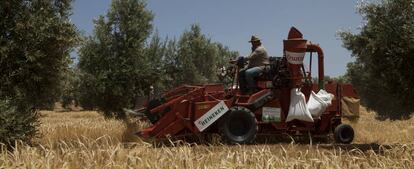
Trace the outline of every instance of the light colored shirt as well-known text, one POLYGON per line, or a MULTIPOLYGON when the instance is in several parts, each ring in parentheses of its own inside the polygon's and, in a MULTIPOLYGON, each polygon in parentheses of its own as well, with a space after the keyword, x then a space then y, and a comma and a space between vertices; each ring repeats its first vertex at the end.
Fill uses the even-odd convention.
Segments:
POLYGON ((267 64, 269 64, 269 58, 266 49, 262 46, 264 45, 261 45, 257 47, 246 59, 249 61, 248 68, 257 67, 263 67, 267 64))

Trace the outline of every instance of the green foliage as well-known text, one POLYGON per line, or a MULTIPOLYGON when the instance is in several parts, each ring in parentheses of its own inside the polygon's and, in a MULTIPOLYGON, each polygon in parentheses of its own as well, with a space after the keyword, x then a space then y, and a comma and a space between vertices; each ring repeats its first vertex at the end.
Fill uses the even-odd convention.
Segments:
POLYGON ((61 81, 70 61, 69 54, 71 49, 76 45, 77 37, 77 31, 74 25, 70 21, 69 17, 71 13, 71 0, 16 0, 12 1, 0 1, 0 99, 0 142, 10 144, 17 140, 28 141, 36 134, 37 120, 35 110, 41 108, 49 108, 53 106, 55 101, 59 98, 61 90, 61 81))
POLYGON ((160 95, 167 90, 185 83, 192 84, 218 81, 217 74, 218 68, 226 65, 230 59, 237 56, 237 52, 233 52, 219 43, 211 42, 211 40, 201 33, 199 25, 192 25, 191 31, 185 31, 178 41, 169 39, 161 40, 157 32, 145 43, 151 33, 153 14, 145 8, 146 4, 141 0, 113 0, 111 7, 106 16, 100 16, 95 22, 94 36, 87 37, 79 52, 80 60, 78 65, 80 70, 78 92, 79 102, 82 107, 89 109, 98 108, 108 117, 125 118, 123 108, 132 108, 137 99, 147 95, 151 92, 151 87, 155 88, 155 94, 160 95))
POLYGON ((177 79, 182 78, 179 76, 183 76, 179 71, 180 69, 178 65, 180 63, 178 60, 178 48, 177 41, 174 39, 170 40, 166 39, 164 43, 164 54, 162 58, 162 63, 163 75, 162 84, 163 84, 162 88, 165 90, 175 87, 176 87, 181 84, 177 81, 177 79))
POLYGON ((92 75, 87 73, 79 73, 78 75, 80 80, 81 80, 75 93, 77 93, 80 95, 74 95, 79 97, 74 99, 78 101, 79 105, 85 110, 93 110, 97 107, 97 103, 96 102, 101 100, 98 99, 99 97, 100 92, 98 92, 97 84, 98 82, 96 78, 92 75))
POLYGON ((181 38, 178 42, 178 48, 179 46, 178 54, 178 58, 180 71, 183 75, 178 81, 190 83, 190 84, 207 82, 210 79, 214 79, 213 72, 217 69, 215 63, 214 65, 215 57, 217 55, 217 51, 211 43, 210 40, 203 35, 199 26, 197 25, 192 25, 190 31, 184 32, 181 38))
POLYGON ((70 62, 69 53, 76 42, 77 32, 75 26, 70 22, 69 17, 71 8, 70 6, 71 0, 35 0, 31 1, 23 0, 18 0, 14 1, 2 1, 0 7, 0 46, 0 71, 1 91, 0 95, 3 97, 8 96, 12 97, 20 93, 23 98, 37 107, 49 107, 59 98, 60 92, 60 83, 63 76, 62 72, 67 68, 70 62))
POLYGON ((70 105, 78 106, 79 102, 80 94, 78 88, 79 90, 80 80, 80 74, 79 70, 75 67, 68 69, 66 73, 65 74, 62 86, 62 91, 61 100, 62 106, 66 109, 68 109, 70 105))
MULTIPOLYGON (((152 75, 149 80, 148 78, 150 85, 151 86, 155 89, 153 94, 157 95, 157 96, 161 95, 163 91, 165 91, 168 85, 168 84, 163 83, 165 82, 165 73, 164 60, 163 60, 166 56, 167 52, 167 48, 166 46, 168 43, 168 38, 163 41, 162 41, 157 31, 153 34, 153 35, 149 43, 145 49, 145 54, 148 59, 149 64, 150 64, 154 66, 152 70, 152 75)), ((143 94, 148 95, 150 91, 151 90, 146 88, 145 93, 143 94)))
POLYGON ((166 44, 166 57, 163 58, 164 65, 167 82, 171 87, 180 85, 181 84, 196 84, 219 81, 218 76, 218 69, 227 65, 231 58, 235 58, 238 54, 237 52, 231 51, 226 47, 219 43, 210 41, 211 39, 202 34, 200 26, 196 25, 192 25, 190 30, 183 33, 178 42, 174 40, 170 41, 166 44))
POLYGON ((81 71, 81 84, 80 86, 82 95, 91 94, 80 100, 82 106, 97 107, 108 117, 114 116, 118 118, 124 118, 125 115, 122 109, 133 107, 134 100, 138 95, 149 91, 149 86, 153 83, 157 68, 145 54, 145 41, 151 33, 153 16, 151 12, 145 8, 146 4, 141 0, 113 0, 111 7, 106 16, 101 16, 95 21, 95 27, 93 36, 87 38, 84 43, 79 52, 80 58, 79 67, 81 71))
POLYGON ((20 108, 19 111, 15 105, 14 107, 10 100, 0 100, 0 142, 10 146, 14 145, 16 141, 20 141, 29 142, 35 135, 37 131, 36 128, 38 127, 39 123, 37 119, 37 115, 34 109, 24 109, 20 108))
POLYGON ((366 23, 358 34, 353 34, 349 32, 342 32, 339 34, 343 41, 344 47, 351 51, 356 61, 348 64, 348 70, 347 75, 360 94, 363 102, 367 107, 378 112, 380 116, 395 118, 406 117, 414 111, 412 104, 412 100, 414 100, 414 91, 412 88, 414 85, 414 71, 412 67, 414 63, 414 3, 412 0, 385 0, 378 3, 373 3, 363 4, 359 9, 360 14, 362 15, 366 23))

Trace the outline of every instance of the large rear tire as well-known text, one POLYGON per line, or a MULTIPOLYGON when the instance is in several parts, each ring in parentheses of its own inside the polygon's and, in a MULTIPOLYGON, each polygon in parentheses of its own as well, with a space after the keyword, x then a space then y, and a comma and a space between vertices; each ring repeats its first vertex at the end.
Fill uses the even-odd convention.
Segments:
POLYGON ((334 133, 335 142, 338 143, 349 144, 353 141, 354 137, 354 131, 352 127, 350 125, 346 124, 340 124, 335 128, 334 133))
POLYGON ((219 123, 219 129, 222 139, 228 143, 233 144, 248 144, 252 143, 255 139, 258 131, 258 127, 257 122, 255 116, 251 111, 246 108, 242 107, 234 107, 222 117, 219 123))

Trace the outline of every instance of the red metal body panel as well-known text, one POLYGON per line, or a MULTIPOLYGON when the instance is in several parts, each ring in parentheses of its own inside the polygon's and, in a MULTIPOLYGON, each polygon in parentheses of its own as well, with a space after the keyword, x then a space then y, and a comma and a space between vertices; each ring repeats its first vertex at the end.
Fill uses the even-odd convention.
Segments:
MULTIPOLYGON (((250 96, 242 95, 238 94, 230 99, 224 99, 224 90, 220 87, 207 85, 205 86, 180 87, 175 90, 180 92, 169 92, 170 100, 164 104, 151 110, 151 112, 158 112, 168 107, 172 108, 158 122, 151 127, 146 129, 141 132, 141 136, 161 138, 169 135, 173 136, 185 130, 192 133, 199 133, 198 129, 195 127, 194 122, 223 99, 228 107, 241 106, 246 107, 257 99, 268 93, 272 89, 264 89, 250 96), (181 95, 181 91, 191 91, 186 94, 181 95), (179 96, 170 93, 180 93, 179 96), (206 90, 206 86, 211 88, 206 90)), ((349 97, 357 96, 351 85, 344 85, 333 83, 327 83, 324 88, 329 92, 335 95, 331 106, 329 106, 319 119, 315 119, 315 123, 304 122, 296 120, 286 123, 285 120, 289 109, 290 97, 290 88, 281 89, 274 94, 278 95, 264 105, 266 107, 275 107, 281 108, 281 121, 278 123, 265 123, 261 121, 262 115, 262 109, 261 107, 253 111, 259 124, 263 129, 259 130, 259 134, 271 134, 294 133, 297 131, 309 131, 314 134, 321 135, 325 135, 331 132, 332 128, 340 124, 340 117, 341 113, 340 104, 340 98, 346 93, 341 93, 342 90, 346 90, 349 97)), ((312 87, 302 88, 302 91, 308 100, 310 91, 319 92, 318 85, 314 84, 312 87)), ((217 127, 213 125, 211 128, 217 127)), ((211 131, 217 131, 214 129, 211 131)))
POLYGON ((356 91, 351 84, 342 84, 341 86, 342 96, 345 97, 359 98, 359 97, 356 91))

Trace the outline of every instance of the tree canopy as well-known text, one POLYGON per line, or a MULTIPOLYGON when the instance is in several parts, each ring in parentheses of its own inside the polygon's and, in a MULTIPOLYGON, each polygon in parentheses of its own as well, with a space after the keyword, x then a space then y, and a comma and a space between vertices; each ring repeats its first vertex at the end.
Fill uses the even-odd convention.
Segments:
POLYGON ((411 0, 385 0, 375 3, 368 3, 364 4, 359 8, 359 12, 363 17, 365 23, 362 27, 360 32, 356 34, 349 32, 342 32, 339 34, 342 39, 344 47, 351 51, 356 60, 348 65, 347 75, 361 96, 364 104, 369 108, 378 112, 380 116, 394 118, 398 118, 407 116, 413 112, 412 100, 414 100, 414 91, 412 88, 414 85, 414 70, 410 68, 414 65, 414 2, 411 0))
POLYGON ((78 39, 76 27, 71 23, 69 17, 71 14, 71 0, 16 0, 12 1, 0 1, 0 99, 0 142, 5 142, 12 143, 16 140, 27 140, 35 134, 37 121, 35 110, 40 108, 51 107, 59 98, 61 91, 61 81, 68 66, 71 61, 69 55, 70 51, 76 44, 78 39))
POLYGON ((213 41, 201 32, 200 26, 194 23, 189 30, 184 31, 178 41, 170 41, 166 46, 166 56, 162 58, 165 65, 165 75, 169 82, 165 82, 173 86, 177 86, 181 84, 197 84, 211 82, 218 82, 218 69, 227 65, 230 60, 238 56, 238 52, 232 51, 220 43, 213 41))
POLYGON ((145 2, 141 0, 113 0, 110 8, 108 12, 105 16, 100 16, 94 21, 95 25, 94 34, 86 39, 79 53, 80 58, 79 63, 79 67, 81 71, 81 83, 82 93, 91 105, 96 107, 103 111, 107 116, 115 116, 121 118, 125 117, 122 108, 132 107, 135 98, 142 92, 149 89, 152 82, 153 75, 156 71, 155 66, 151 64, 150 60, 145 53, 145 40, 149 37, 152 30, 152 24, 153 14, 145 8, 146 6, 145 2))

